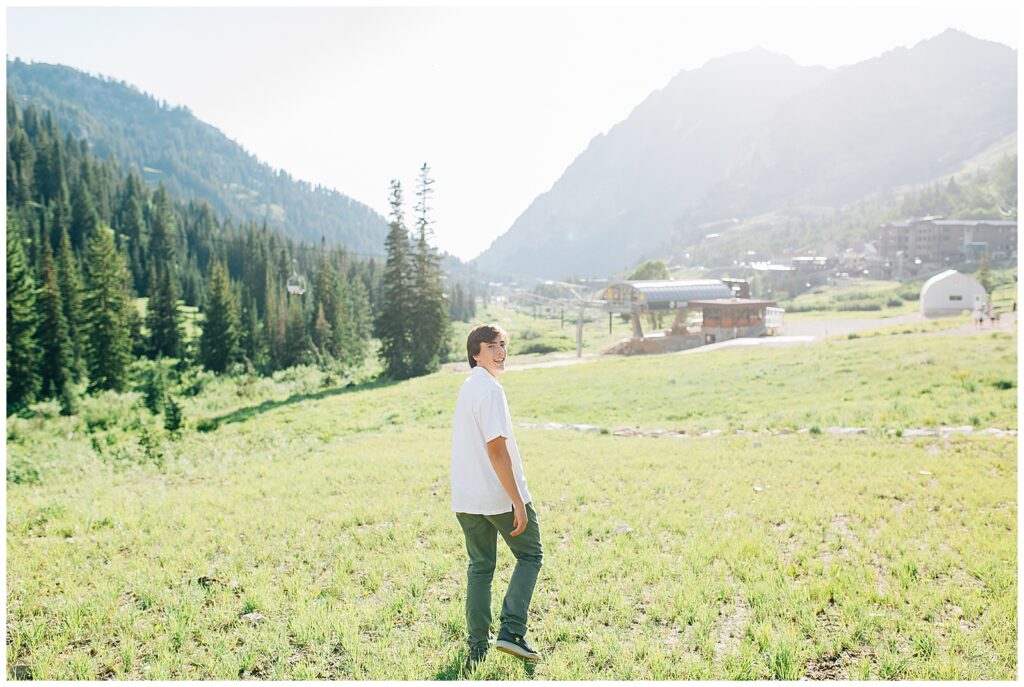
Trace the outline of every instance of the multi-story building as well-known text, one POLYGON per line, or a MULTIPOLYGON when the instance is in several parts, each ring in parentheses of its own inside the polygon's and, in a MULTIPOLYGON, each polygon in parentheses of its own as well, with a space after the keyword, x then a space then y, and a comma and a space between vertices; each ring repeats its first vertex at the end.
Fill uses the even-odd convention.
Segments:
POLYGON ((1017 254, 1017 222, 992 220, 947 220, 940 217, 925 217, 911 220, 891 222, 880 226, 877 246, 880 260, 894 261, 900 258, 911 261, 917 260, 927 263, 974 260, 987 249, 992 260, 1014 259, 1017 254))

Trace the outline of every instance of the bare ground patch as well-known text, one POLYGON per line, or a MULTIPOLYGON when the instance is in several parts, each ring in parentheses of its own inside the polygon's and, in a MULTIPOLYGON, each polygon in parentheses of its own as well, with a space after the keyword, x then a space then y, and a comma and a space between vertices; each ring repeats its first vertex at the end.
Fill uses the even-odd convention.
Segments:
MULTIPOLYGON (((713 663, 717 668, 721 666, 726 656, 737 651, 749 618, 750 610, 746 600, 742 593, 737 592, 733 598, 732 606, 725 613, 721 613, 717 639, 713 651, 713 663)), ((732 588, 738 587, 735 579, 730 572, 727 579, 732 588)))

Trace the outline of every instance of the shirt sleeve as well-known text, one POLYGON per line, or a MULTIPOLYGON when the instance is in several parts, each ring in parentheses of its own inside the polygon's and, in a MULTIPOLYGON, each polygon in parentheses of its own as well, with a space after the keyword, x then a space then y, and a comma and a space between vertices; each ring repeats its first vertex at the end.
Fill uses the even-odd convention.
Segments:
POLYGON ((509 427, 506 400, 502 391, 495 387, 484 398, 479 408, 477 420, 484 437, 485 444, 500 436, 511 439, 511 428, 509 427))

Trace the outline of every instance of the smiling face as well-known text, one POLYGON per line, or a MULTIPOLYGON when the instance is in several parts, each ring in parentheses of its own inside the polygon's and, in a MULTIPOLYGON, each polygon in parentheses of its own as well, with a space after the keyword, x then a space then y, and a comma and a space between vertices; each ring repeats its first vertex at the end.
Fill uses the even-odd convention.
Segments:
POLYGON ((505 370, 505 364, 507 357, 507 341, 499 335, 493 341, 481 343, 479 353, 473 356, 478 366, 482 367, 495 377, 505 370))

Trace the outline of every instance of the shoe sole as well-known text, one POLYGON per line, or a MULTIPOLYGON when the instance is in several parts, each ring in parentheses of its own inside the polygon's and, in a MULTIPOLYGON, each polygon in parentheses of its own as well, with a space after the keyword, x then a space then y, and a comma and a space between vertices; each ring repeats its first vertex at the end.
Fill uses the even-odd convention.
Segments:
POLYGON ((496 650, 516 657, 528 661, 540 661, 540 654, 526 652, 516 644, 502 640, 498 640, 495 645, 496 650))

